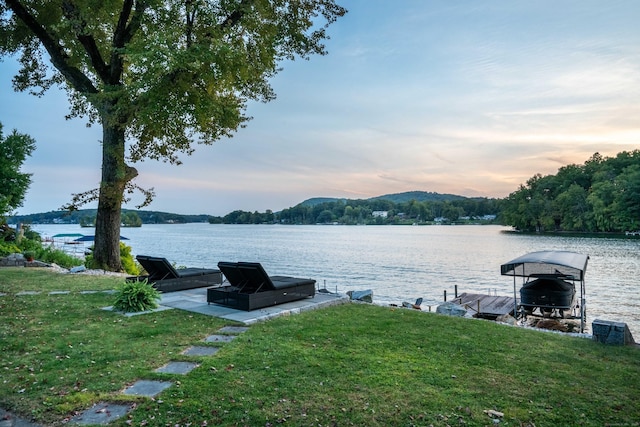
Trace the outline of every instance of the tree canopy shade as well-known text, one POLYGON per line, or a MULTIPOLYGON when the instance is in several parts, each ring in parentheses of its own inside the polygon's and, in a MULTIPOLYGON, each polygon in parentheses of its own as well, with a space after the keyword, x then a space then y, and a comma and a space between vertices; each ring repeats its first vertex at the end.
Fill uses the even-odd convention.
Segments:
POLYGON ((29 136, 24 134, 20 134, 14 129, 10 135, 5 138, 3 134, 3 126, 0 122, 0 216, 4 216, 22 205, 26 193, 31 182, 31 174, 20 172, 21 167, 28 156, 30 156, 35 148, 35 140, 29 136))
POLYGON ((68 91, 70 102, 70 117, 83 117, 102 126, 102 174, 100 188, 76 194, 67 208, 74 209, 87 202, 98 200, 94 257, 97 267, 120 271, 119 232, 122 204, 136 188, 146 195, 144 206, 153 198, 153 190, 143 190, 132 183, 138 172, 128 164, 149 158, 179 165, 179 154, 192 154, 194 143, 210 144, 222 137, 229 137, 250 118, 244 114, 249 100, 266 102, 276 97, 268 80, 279 71, 279 63, 283 60, 325 53, 326 27, 347 12, 332 0, 53 0, 44 2, 32 0, 0 0, 0 56, 19 54, 21 68, 13 81, 14 89, 40 95, 53 85, 60 85, 68 91))

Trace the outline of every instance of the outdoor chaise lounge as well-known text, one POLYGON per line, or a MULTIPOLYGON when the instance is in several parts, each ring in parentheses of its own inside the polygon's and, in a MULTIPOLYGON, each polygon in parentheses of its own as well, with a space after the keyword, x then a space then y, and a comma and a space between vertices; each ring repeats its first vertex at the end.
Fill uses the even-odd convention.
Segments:
POLYGON ((213 285, 218 285, 222 283, 222 275, 219 269, 192 268, 176 269, 170 264, 166 258, 155 257, 143 255, 139 255, 135 257, 149 275, 130 277, 126 281, 140 281, 145 279, 157 289, 162 292, 171 292, 202 287, 209 287, 213 285))
POLYGON ((228 282, 228 285, 207 289, 207 303, 214 303, 242 310, 248 311, 315 296, 315 280, 283 276, 268 276, 260 263, 236 262, 219 262, 218 267, 228 282))

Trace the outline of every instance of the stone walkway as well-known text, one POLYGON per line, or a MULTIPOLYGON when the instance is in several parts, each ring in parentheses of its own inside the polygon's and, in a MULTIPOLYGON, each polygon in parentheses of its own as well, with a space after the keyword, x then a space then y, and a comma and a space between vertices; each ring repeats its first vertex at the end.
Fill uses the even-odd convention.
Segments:
MULTIPOLYGON (((189 290, 162 294, 158 310, 180 309, 221 318, 243 324, 245 326, 226 326, 218 330, 216 334, 205 337, 202 342, 223 345, 233 340, 240 334, 249 329, 249 325, 276 317, 299 313, 303 311, 349 302, 348 296, 318 292, 315 297, 248 312, 234 309, 206 302, 206 287, 189 290)), ((124 416, 132 409, 132 405, 101 402, 66 421, 70 424, 79 425, 105 425, 124 416)), ((154 397, 175 383, 171 381, 143 380, 143 378, 121 392, 126 395, 154 397)), ((172 361, 154 371, 172 375, 185 375, 200 366, 195 362, 172 361)), ((20 418, 0 408, 0 427, 42 427, 20 418)), ((185 349, 181 355, 196 357, 214 356, 221 347, 215 345, 194 345, 185 349)), ((37 295, 42 293, 25 291, 18 294, 24 296, 37 295)), ((62 295, 71 293, 67 291, 55 291, 47 294, 52 295, 62 295)), ((112 293, 114 291, 82 291, 86 294, 100 292, 112 293)), ((143 313, 126 313, 127 316, 145 314, 143 313)), ((0 297, 5 295, 0 292, 0 297)))
MULTIPOLYGON (((80 425, 105 425, 124 416, 133 408, 129 405, 123 404, 113 404, 101 402, 70 419, 68 423, 80 425)), ((154 397, 174 385, 174 381, 139 380, 132 385, 124 389, 122 393, 126 395, 150 397, 154 397)), ((200 366, 197 362, 171 361, 165 365, 158 368, 153 372, 175 375, 185 375, 200 366)), ((204 341, 210 343, 214 342, 223 344, 231 341, 249 328, 247 327, 226 326, 220 329, 218 334, 206 337, 204 341)), ((182 354, 190 356, 212 356, 218 351, 220 347, 202 346, 193 346, 186 349, 182 354)))
MULTIPOLYGON (((126 416, 134 407, 129 404, 119 404, 100 402, 64 422, 74 425, 106 425, 113 421, 126 416)), ((121 394, 135 396, 154 397, 174 385, 174 381, 145 380, 141 379, 123 390, 121 394)), ((204 338, 204 342, 224 344, 230 342, 242 333, 249 329, 249 327, 239 326, 226 326, 217 331, 218 333, 204 338)), ((187 374, 200 366, 197 362, 171 361, 165 365, 157 368, 154 372, 177 376, 187 374)), ((40 426, 15 416, 0 408, 0 427, 40 427, 40 426)), ((201 346, 195 345, 184 349, 182 355, 198 357, 215 355, 221 347, 215 346, 201 346)))

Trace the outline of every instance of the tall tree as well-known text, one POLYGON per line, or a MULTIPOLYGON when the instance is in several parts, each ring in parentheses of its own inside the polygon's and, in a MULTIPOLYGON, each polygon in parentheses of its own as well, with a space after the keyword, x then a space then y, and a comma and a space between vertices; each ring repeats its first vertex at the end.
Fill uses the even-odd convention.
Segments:
POLYGON ((102 172, 100 188, 76 194, 67 208, 72 209, 91 201, 98 201, 94 258, 97 266, 111 270, 121 270, 119 243, 122 204, 136 188, 146 194, 144 206, 151 201, 154 191, 141 189, 132 182, 138 171, 129 165, 147 158, 180 165, 179 154, 192 154, 195 143, 210 144, 222 137, 229 137, 250 118, 244 114, 249 100, 268 102, 276 97, 268 80, 279 71, 279 63, 283 60, 325 53, 326 28, 347 11, 331 0, 51 0, 0 0, 0 55, 20 54, 21 69, 13 79, 14 89, 21 91, 29 89, 38 96, 55 84, 68 90, 71 104, 69 117, 83 117, 102 126, 102 172))
POLYGON ((26 193, 31 182, 31 174, 20 171, 22 165, 28 156, 30 156, 35 148, 35 140, 28 135, 19 133, 15 130, 5 138, 3 135, 3 126, 0 122, 0 166, 0 217, 4 216, 22 205, 26 193))

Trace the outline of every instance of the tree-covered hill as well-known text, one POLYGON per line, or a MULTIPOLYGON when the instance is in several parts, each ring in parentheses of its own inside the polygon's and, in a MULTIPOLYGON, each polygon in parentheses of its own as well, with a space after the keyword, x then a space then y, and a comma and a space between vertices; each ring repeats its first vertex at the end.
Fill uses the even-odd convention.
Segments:
MULTIPOLYGON (((16 216, 7 218, 8 223, 16 224, 21 223, 56 224, 72 224, 91 223, 95 220, 97 209, 82 209, 73 212, 61 211, 50 211, 50 212, 16 216)), ((141 220, 143 224, 164 223, 180 223, 207 222, 210 216, 208 215, 183 215, 171 213, 152 211, 123 209, 122 212, 123 217, 130 213, 136 213, 141 220)))
POLYGON ((435 222, 453 223, 463 221, 494 221, 499 212, 499 200, 484 198, 467 198, 462 196, 442 195, 424 192, 410 192, 397 195, 389 195, 366 199, 343 199, 321 198, 309 199, 297 205, 275 213, 270 211, 263 213, 255 212, 235 211, 221 218, 211 218, 211 222, 238 224, 255 223, 316 224, 338 223, 343 224, 425 224, 435 222), (414 194, 416 198, 406 197, 414 194), (417 200, 422 196, 423 200, 417 200))
POLYGON ((560 168, 557 174, 544 176, 536 174, 518 189, 503 200, 501 210, 503 223, 524 231, 620 232, 640 230, 640 149, 629 152, 623 151, 613 157, 604 157, 597 152, 582 165, 573 164, 560 168))
POLYGON ((397 204, 411 202, 412 200, 418 202, 440 202, 457 200, 458 201, 463 200, 468 198, 463 196, 450 194, 443 194, 434 192, 416 191, 410 191, 408 192, 389 194, 368 199, 371 200, 386 200, 397 204))

